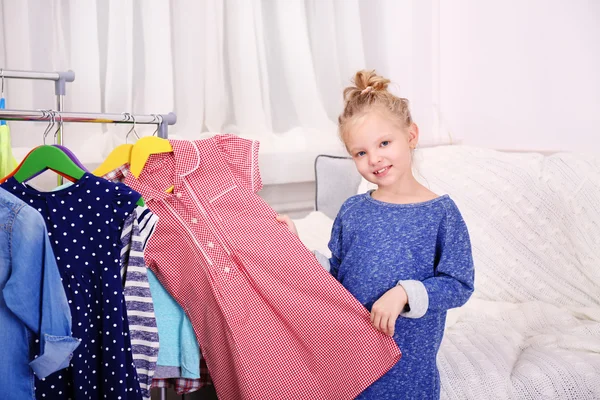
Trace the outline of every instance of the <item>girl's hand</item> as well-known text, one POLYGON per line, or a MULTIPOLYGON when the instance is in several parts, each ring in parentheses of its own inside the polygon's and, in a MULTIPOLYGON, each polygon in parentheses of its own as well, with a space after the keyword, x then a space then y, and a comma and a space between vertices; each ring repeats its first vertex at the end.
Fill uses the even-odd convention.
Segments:
POLYGON ((285 215, 279 215, 275 218, 280 222, 285 223, 290 231, 291 232, 297 236, 298 236, 298 233, 294 223, 293 222, 289 216, 285 215))
POLYGON ((406 292, 402 286, 395 286, 383 295, 373 304, 371 312, 371 322, 376 329, 390 336, 393 336, 395 328, 395 324, 398 317, 403 310, 408 300, 406 292))

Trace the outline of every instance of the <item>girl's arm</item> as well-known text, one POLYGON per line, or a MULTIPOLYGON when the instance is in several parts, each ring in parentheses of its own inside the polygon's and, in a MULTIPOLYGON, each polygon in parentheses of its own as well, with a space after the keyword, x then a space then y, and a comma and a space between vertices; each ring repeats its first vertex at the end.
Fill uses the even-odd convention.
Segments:
POLYGON ((470 239, 466 225, 456 205, 452 203, 446 209, 446 217, 441 226, 437 246, 439 250, 436 256, 438 258, 435 268, 434 276, 422 281, 428 297, 428 306, 427 311, 445 311, 449 309, 462 306, 470 297, 474 289, 474 267, 470 239))

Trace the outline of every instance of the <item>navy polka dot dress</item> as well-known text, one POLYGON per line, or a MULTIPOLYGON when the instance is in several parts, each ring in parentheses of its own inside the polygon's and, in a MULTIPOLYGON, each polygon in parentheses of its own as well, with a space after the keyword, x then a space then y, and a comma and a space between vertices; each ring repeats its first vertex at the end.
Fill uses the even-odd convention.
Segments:
POLYGON ((63 284, 71 310, 73 337, 81 339, 81 343, 73 354, 69 368, 61 370, 42 380, 35 380, 37 400, 48 399, 142 399, 133 360, 120 273, 121 228, 125 220, 135 207, 140 195, 125 185, 113 183, 86 173, 75 185, 53 192, 40 192, 11 178, 0 186, 13 193, 42 214, 47 224, 49 238, 58 264, 63 284))

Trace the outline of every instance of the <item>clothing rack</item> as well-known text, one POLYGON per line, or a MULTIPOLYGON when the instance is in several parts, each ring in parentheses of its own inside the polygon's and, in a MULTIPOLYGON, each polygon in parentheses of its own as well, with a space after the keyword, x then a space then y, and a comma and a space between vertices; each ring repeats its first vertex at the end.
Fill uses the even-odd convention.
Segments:
MULTIPOLYGON (((18 70, 14 70, 0 69, 0 80, 9 79, 47 80, 55 82, 56 108, 57 112, 62 112, 64 105, 64 97, 66 94, 66 82, 73 82, 75 78, 75 74, 72 70, 61 72, 24 71, 18 70)), ((57 144, 63 145, 62 130, 62 123, 58 128, 56 136, 57 144)))
MULTIPOLYGON (((0 119, 16 121, 27 121, 40 122, 58 120, 62 127, 62 122, 103 123, 128 124, 154 124, 158 125, 158 136, 164 138, 168 138, 168 125, 172 125, 176 123, 177 118, 175 113, 171 112, 167 114, 142 115, 120 114, 94 113, 65 112, 53 111, 58 115, 52 115, 52 111, 38 110, 20 110, 2 109, 0 112, 0 119)), ((167 400, 167 389, 161 388, 159 394, 161 400, 167 400)), ((185 400, 185 395, 182 395, 182 400, 185 400)))
MULTIPOLYGON (((9 79, 49 80, 55 82, 56 110, 26 110, 0 109, 0 120, 45 122, 57 121, 59 125, 56 134, 56 143, 63 146, 63 122, 93 123, 138 124, 157 124, 157 137, 168 138, 168 126, 176 124, 177 118, 175 113, 145 115, 98 113, 64 112, 64 97, 66 93, 66 83, 75 81, 75 73, 71 70, 63 72, 51 72, 8 70, 0 68, 0 80, 9 79)), ((167 393, 165 388, 160 388, 160 400, 167 400, 167 393)), ((63 180, 59 178, 59 185, 63 180)), ((181 399, 186 399, 184 394, 181 399)))
POLYGON ((174 125, 177 120, 176 114, 172 112, 165 114, 139 115, 134 115, 126 113, 122 114, 110 113, 95 113, 65 112, 49 110, 19 110, 5 109, 0 111, 0 119, 16 121, 32 121, 36 122, 55 121, 60 123, 67 122, 94 123, 136 124, 153 124, 158 125, 157 135, 162 138, 168 138, 168 125, 174 125))

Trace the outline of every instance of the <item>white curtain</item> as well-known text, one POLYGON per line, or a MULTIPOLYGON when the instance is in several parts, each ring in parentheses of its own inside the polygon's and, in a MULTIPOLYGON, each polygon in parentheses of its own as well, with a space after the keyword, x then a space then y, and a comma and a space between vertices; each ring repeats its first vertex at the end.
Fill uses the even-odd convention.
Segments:
MULTIPOLYGON (((421 127, 423 140, 428 142, 444 140, 436 108, 439 97, 438 22, 438 0, 97 0, 26 0, 20 1, 0 0, 0 68, 25 70, 73 70, 76 74, 75 82, 67 86, 65 109, 71 111, 130 113, 144 114, 176 112, 179 121, 168 132, 183 138, 196 138, 203 132, 231 132, 259 139, 264 143, 290 136, 296 144, 326 146, 336 141, 336 122, 342 106, 342 91, 359 68, 375 69, 397 84, 392 90, 412 101, 413 114, 421 127)), ((66 127, 65 140, 70 147, 105 153, 123 140, 129 127, 88 124, 71 124, 66 127)), ((5 93, 9 108, 26 109, 54 108, 55 100, 51 82, 7 81, 5 93)), ((13 138, 15 145, 29 147, 39 144, 44 126, 20 123, 13 138)), ((151 134, 153 128, 138 127, 138 134, 151 134)))

